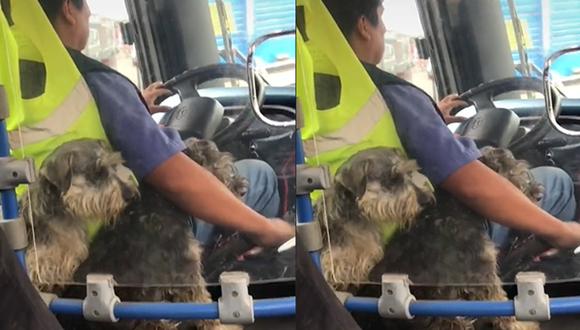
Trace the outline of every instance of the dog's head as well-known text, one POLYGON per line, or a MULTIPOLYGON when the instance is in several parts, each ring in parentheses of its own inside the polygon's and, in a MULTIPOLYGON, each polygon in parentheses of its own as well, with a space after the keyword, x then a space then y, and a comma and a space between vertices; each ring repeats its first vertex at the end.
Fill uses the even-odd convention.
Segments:
POLYGON ((248 183, 246 179, 238 175, 234 163, 234 159, 232 155, 226 152, 221 152, 213 141, 205 140, 201 140, 194 138, 190 138, 185 141, 186 148, 184 152, 188 157, 209 171, 223 183, 238 197, 240 198, 246 194, 248 190, 248 183))
POLYGON ((345 162, 339 169, 335 178, 334 191, 341 203, 347 207, 356 207, 360 213, 366 220, 379 224, 395 223, 402 226, 407 226, 411 224, 423 209, 434 201, 434 194, 426 178, 421 174, 415 161, 409 160, 398 150, 390 148, 372 148, 358 153, 345 162))
POLYGON ((75 217, 95 221, 110 221, 123 211, 128 203, 139 195, 138 185, 129 169, 123 165, 123 160, 120 154, 113 152, 103 141, 84 139, 65 143, 54 151, 44 162, 39 172, 39 180, 31 187, 32 207, 45 214, 56 214, 67 212, 75 217))
POLYGON ((536 181, 530 172, 528 163, 522 160, 517 160, 509 150, 500 148, 488 147, 484 147, 481 151, 482 156, 480 161, 493 170, 508 180, 534 202, 537 202, 543 197, 544 187, 536 181))

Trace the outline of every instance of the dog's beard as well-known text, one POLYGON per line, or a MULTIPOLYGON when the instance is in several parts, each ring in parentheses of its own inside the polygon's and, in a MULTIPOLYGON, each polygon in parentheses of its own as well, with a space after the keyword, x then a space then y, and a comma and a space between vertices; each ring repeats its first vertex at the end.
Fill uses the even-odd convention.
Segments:
POLYGON ((52 285, 59 284, 64 284, 72 281, 74 272, 80 264, 88 256, 88 248, 86 244, 86 234, 82 227, 77 227, 63 226, 63 223, 58 221, 49 221, 47 223, 48 228, 42 236, 49 234, 49 237, 43 237, 49 241, 40 241, 36 246, 36 251, 30 248, 27 251, 27 265, 32 280, 39 288, 50 289, 52 285), (38 259, 39 265, 35 264, 38 259))
POLYGON ((368 220, 378 225, 395 224, 404 228, 407 228, 412 225, 417 217, 424 208, 419 201, 419 197, 417 192, 413 185, 405 185, 402 190, 398 190, 396 194, 383 190, 379 183, 372 182, 367 185, 367 189, 363 195, 357 202, 359 208, 363 216, 368 220))
POLYGON ((357 226, 345 228, 345 234, 351 237, 348 241, 348 245, 334 245, 332 251, 332 256, 329 249, 323 249, 321 256, 325 278, 332 283, 333 287, 338 290, 345 290, 351 285, 357 286, 368 280, 368 275, 373 267, 380 261, 383 256, 383 249, 379 235, 366 231, 359 231, 357 226))
POLYGON ((114 180, 98 189, 94 187, 87 187, 83 177, 75 177, 69 189, 62 197, 65 207, 71 214, 84 219, 102 222, 106 224, 112 223, 124 210, 128 204, 123 192, 123 188, 119 182, 114 180))

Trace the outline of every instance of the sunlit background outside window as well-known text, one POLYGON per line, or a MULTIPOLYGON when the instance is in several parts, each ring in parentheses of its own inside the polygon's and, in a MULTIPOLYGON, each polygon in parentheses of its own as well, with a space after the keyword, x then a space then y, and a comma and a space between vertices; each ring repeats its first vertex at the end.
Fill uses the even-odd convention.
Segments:
MULTIPOLYGON (((224 1, 226 15, 221 17, 221 22, 216 0, 208 0, 213 26, 221 62, 229 59, 244 65, 249 45, 257 38, 268 33, 295 28, 295 2, 290 0, 240 0, 224 1), (232 41, 232 48, 228 54, 224 45, 222 23, 227 25, 227 31, 232 41)), ((141 82, 135 46, 124 44, 121 23, 128 22, 129 18, 124 1, 116 0, 87 0, 92 12, 90 38, 85 54, 110 66, 127 76, 139 86, 141 82)), ((295 84, 295 40, 293 36, 270 41, 258 48, 256 55, 256 62, 260 71, 272 85, 284 85, 295 84)))

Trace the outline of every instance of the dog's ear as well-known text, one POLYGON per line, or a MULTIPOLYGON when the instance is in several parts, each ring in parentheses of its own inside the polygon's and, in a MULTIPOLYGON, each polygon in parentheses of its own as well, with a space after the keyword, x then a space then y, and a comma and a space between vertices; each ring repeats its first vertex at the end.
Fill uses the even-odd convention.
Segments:
POLYGON ((231 186, 231 190, 233 191, 235 195, 241 198, 243 197, 247 194, 249 186, 249 183, 247 179, 238 175, 234 175, 231 186))
POLYGON ((61 200, 61 193, 55 185, 43 175, 40 175, 37 181, 29 186, 29 194, 25 195, 22 206, 25 217, 28 217, 27 208, 31 207, 33 211, 33 214, 48 216, 59 214, 62 210, 58 210, 57 208, 62 208, 63 204, 61 200))
POLYGON ((540 184, 533 179, 530 189, 529 194, 533 201, 538 202, 544 197, 544 193, 545 189, 543 185, 540 184))
POLYGON ((123 165, 125 162, 123 158, 121 153, 117 152, 110 151, 105 149, 101 149, 98 154, 96 161, 96 165, 101 169, 106 168, 111 168, 118 165, 123 165))
POLYGON ((391 168, 391 174, 395 176, 403 174, 407 174, 411 176, 412 176, 414 172, 418 172, 420 168, 419 167, 416 161, 412 159, 401 158, 401 160, 395 163, 391 168))
POLYGON ((73 173, 71 173, 74 161, 74 157, 71 153, 64 156, 53 158, 47 158, 43 164, 39 172, 39 177, 51 185, 57 190, 59 194, 64 194, 69 189, 73 173))
POLYGON ((334 178, 335 190, 349 192, 355 199, 363 195, 366 190, 367 180, 367 175, 369 163, 367 160, 361 162, 357 162, 355 167, 349 163, 345 163, 338 171, 334 178))
POLYGON ((184 141, 184 143, 187 148, 183 151, 185 155, 203 167, 207 163, 204 154, 201 144, 201 140, 194 138, 190 138, 184 141))
POLYGON ((322 216, 322 207, 326 206, 327 210, 327 214, 329 221, 340 221, 353 218, 352 214, 356 212, 357 208, 356 200, 358 195, 352 192, 339 182, 335 181, 335 182, 332 188, 326 192, 318 203, 315 209, 318 217, 322 216), (324 203, 322 203, 322 198, 324 198, 324 203))

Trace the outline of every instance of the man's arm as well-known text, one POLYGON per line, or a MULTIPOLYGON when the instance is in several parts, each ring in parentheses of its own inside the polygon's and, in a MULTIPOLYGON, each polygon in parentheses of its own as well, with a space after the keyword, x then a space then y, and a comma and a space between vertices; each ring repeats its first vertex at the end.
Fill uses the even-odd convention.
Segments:
POLYGON ((452 194, 471 208, 482 215, 491 219, 500 224, 514 229, 531 232, 542 237, 554 246, 562 248, 573 248, 580 245, 580 224, 563 222, 555 218, 530 201, 527 197, 508 181, 490 169, 480 162, 476 160, 460 168, 441 183, 441 187, 452 194))
POLYGON ((553 217, 534 204, 522 193, 508 181, 477 160, 481 156, 472 140, 464 138, 455 138, 441 119, 431 101, 422 93, 411 87, 392 85, 383 87, 381 91, 391 110, 399 136, 409 156, 416 159, 424 174, 428 176, 433 184, 441 186, 478 213, 498 223, 511 228, 528 231, 543 237, 550 243, 558 247, 575 247, 580 245, 580 225, 576 223, 565 223, 553 217))
POLYGON ((167 128, 161 129, 150 116, 146 107, 141 101, 134 87, 116 74, 98 72, 90 74, 87 78, 87 82, 97 103, 102 124, 112 146, 122 154, 128 166, 138 178, 146 181, 175 204, 189 214, 220 226, 224 226, 247 234, 254 242, 263 246, 275 246, 283 243, 293 236, 292 226, 281 220, 269 220, 254 212, 234 197, 226 187, 208 172, 187 157, 181 151, 186 148, 176 131, 167 128))
POLYGON ((146 182, 150 184, 178 206, 191 215, 203 219, 216 225, 242 231, 261 246, 273 246, 281 244, 293 236, 293 229, 283 221, 277 219, 269 220, 254 211, 239 200, 214 176, 182 153, 178 153, 160 165, 144 178, 146 182))

